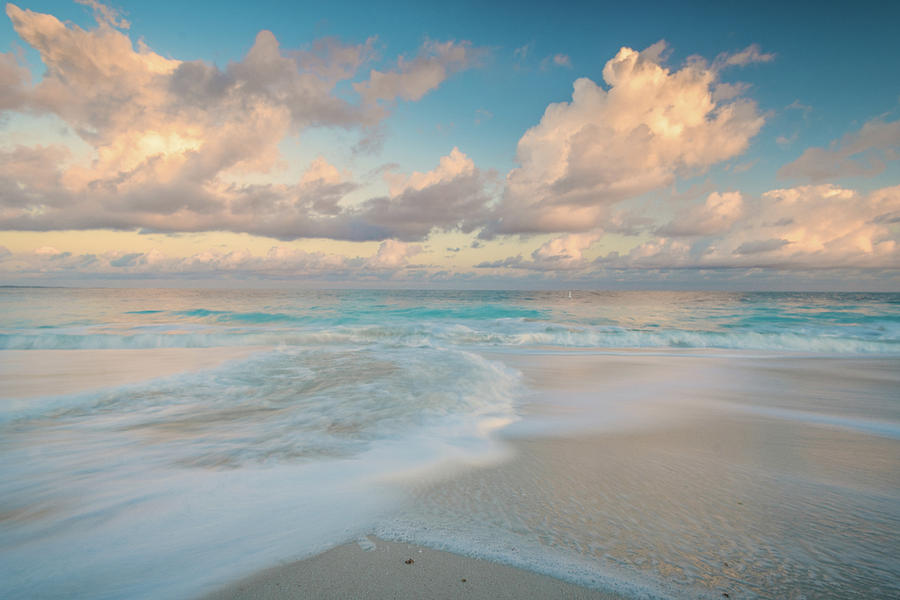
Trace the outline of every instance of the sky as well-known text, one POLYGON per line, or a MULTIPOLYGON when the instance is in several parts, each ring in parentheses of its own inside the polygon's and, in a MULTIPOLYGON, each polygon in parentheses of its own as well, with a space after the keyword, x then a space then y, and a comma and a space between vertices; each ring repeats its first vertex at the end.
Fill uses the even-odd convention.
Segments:
POLYGON ((7 5, 0 27, 0 285, 63 285, 317 287, 849 290, 900 291, 900 4, 804 2, 456 3, 440 6, 409 2, 125 2, 21 0, 7 5))

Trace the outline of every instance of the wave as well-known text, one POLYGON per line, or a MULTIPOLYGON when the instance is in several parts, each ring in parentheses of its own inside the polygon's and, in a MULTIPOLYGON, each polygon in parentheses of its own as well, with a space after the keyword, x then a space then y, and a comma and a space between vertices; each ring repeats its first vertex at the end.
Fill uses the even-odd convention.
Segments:
POLYGON ((346 325, 299 328, 225 328, 188 332, 178 329, 167 331, 107 333, 66 333, 38 331, 0 334, 0 349, 129 349, 183 347, 253 346, 301 346, 379 345, 385 347, 457 347, 469 348, 488 347, 492 349, 534 347, 589 348, 652 348, 756 350, 841 354, 900 354, 900 338, 893 331, 881 330, 846 331, 839 328, 779 332, 731 330, 723 331, 696 331, 672 329, 639 330, 608 326, 584 327, 519 319, 507 319, 493 322, 486 326, 434 323, 399 323, 380 325, 346 325))
POLYGON ((258 353, 215 369, 171 376, 98 391, 51 397, 7 406, 0 414, 0 423, 16 421, 17 432, 50 420, 57 423, 114 423, 118 435, 141 441, 147 453, 182 467, 234 468, 245 463, 293 462, 331 457, 342 458, 357 455, 382 440, 400 439, 418 430, 443 439, 478 435, 483 418, 511 417, 520 374, 471 352, 410 348, 358 350, 285 348, 258 353))

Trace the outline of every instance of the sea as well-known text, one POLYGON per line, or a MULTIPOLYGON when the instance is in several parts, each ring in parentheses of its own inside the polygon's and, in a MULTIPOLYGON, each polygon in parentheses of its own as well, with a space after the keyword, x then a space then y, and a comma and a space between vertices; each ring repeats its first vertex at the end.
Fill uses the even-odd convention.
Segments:
POLYGON ((723 292, 99 289, 0 287, 0 598, 197 598, 240 577, 352 541, 365 547, 382 538, 413 542, 512 565, 638 598, 900 598, 900 293, 739 293, 723 292))

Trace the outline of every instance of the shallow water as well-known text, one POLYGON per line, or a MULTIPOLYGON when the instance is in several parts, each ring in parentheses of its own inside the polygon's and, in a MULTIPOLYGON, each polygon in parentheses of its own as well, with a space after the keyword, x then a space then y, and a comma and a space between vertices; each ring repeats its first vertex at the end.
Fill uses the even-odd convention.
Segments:
POLYGON ((278 561, 301 557, 374 531, 518 564, 591 585, 618 584, 675 596, 717 592, 726 582, 733 597, 825 597, 823 590, 837 590, 836 597, 886 597, 900 574, 889 550, 898 545, 900 403, 900 294, 751 294, 684 292, 515 292, 106 290, 0 288, 0 381, 15 382, 28 363, 29 391, 11 383, 0 391, 0 587, 2 597, 184 598, 278 561), (722 575, 710 566, 725 540, 748 559, 739 572, 722 575), (753 518, 722 506, 734 485, 764 509, 753 518), (72 353, 66 370, 47 359, 49 350, 72 353), (609 453, 608 471, 591 466, 599 447, 609 453), (740 438, 742 452, 709 451, 740 438), (248 350, 217 361, 210 357, 237 346, 248 350), (205 363, 167 352, 197 352, 205 363), (102 377, 104 371, 128 375, 117 380, 102 377), (694 502, 701 487, 709 501, 694 502))
POLYGON ((900 387, 900 372, 894 359, 753 357, 670 355, 525 355, 506 358, 526 375, 533 393, 519 409, 524 418, 501 433, 516 448, 512 461, 449 478, 410 485, 414 501, 404 514, 382 521, 378 534, 529 568, 589 585, 617 582, 619 591, 664 597, 801 598, 893 598, 900 594, 900 502, 900 432, 896 392, 900 387), (832 400, 854 388, 864 390, 868 393, 840 411, 819 398, 829 388, 832 400), (845 381, 845 369, 856 372, 856 381, 845 381))

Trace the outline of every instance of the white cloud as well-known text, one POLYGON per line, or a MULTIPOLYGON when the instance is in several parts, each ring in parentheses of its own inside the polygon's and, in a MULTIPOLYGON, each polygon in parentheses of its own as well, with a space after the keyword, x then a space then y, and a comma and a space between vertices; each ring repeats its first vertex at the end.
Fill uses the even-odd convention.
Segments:
POLYGON ((389 186, 391 196, 397 196, 408 190, 418 191, 437 184, 447 182, 462 176, 467 177, 472 175, 476 169, 473 161, 455 146, 448 155, 441 158, 438 166, 434 169, 425 173, 415 172, 407 176, 402 174, 386 172, 384 177, 389 186))
POLYGON ((517 158, 520 166, 508 174, 506 191, 488 233, 580 232, 602 226, 610 205, 669 184, 680 174, 692 174, 743 152, 764 121, 751 100, 715 101, 713 94, 719 72, 697 58, 674 72, 660 63, 665 44, 659 43, 640 53, 625 47, 603 67, 603 75, 608 91, 586 78, 576 80, 571 102, 551 104, 538 125, 528 130, 518 143, 517 158))
POLYGON ((602 232, 596 231, 587 233, 569 234, 552 239, 545 243, 532 253, 532 257, 535 267, 551 269, 571 269, 585 266, 584 251, 602 237, 602 232))
POLYGON ((395 269, 400 268, 408 264, 408 259, 416 254, 423 252, 421 246, 408 244, 395 240, 385 240, 379 246, 377 253, 366 261, 366 266, 370 268, 381 269, 395 269))

